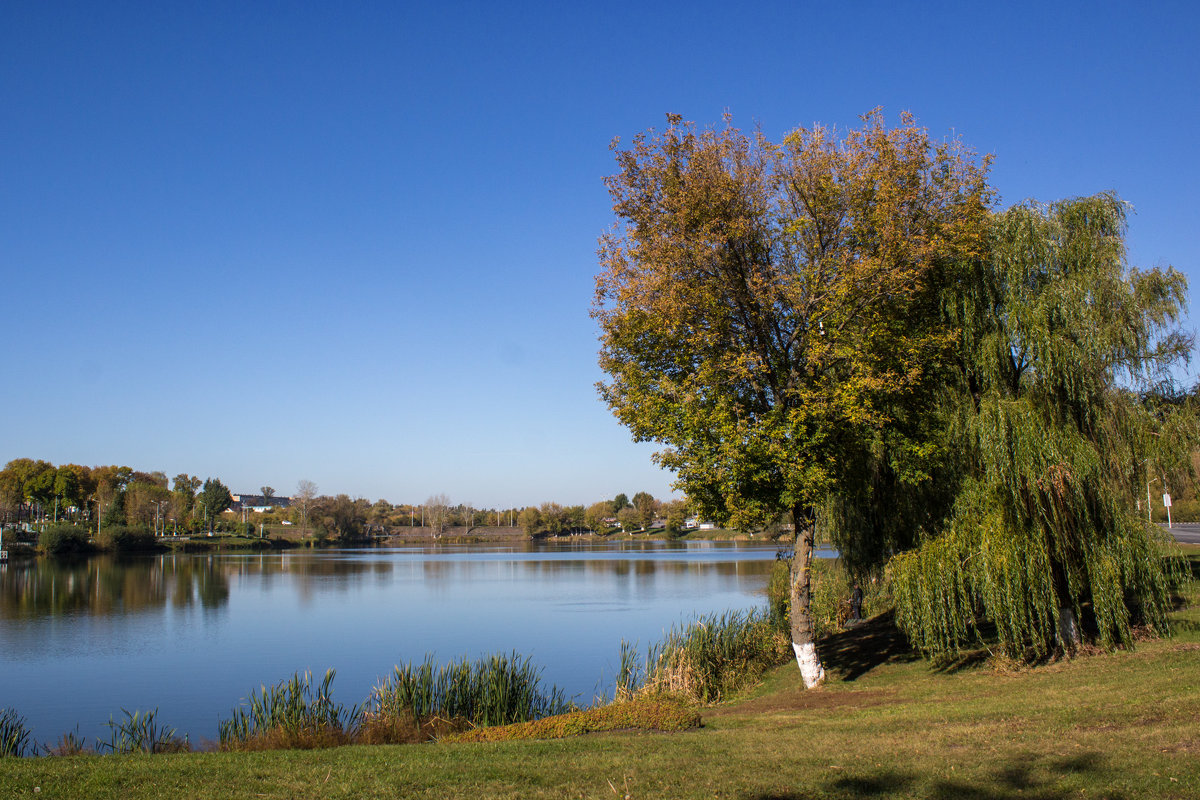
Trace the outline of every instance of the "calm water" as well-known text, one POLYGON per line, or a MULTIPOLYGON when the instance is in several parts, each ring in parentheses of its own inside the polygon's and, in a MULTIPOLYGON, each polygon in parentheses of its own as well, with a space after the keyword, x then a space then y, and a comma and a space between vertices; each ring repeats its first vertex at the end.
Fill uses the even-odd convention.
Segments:
POLYGON ((199 741, 216 739, 218 721, 253 690, 310 668, 317 676, 335 667, 335 698, 348 706, 363 701, 396 662, 434 655, 440 660, 516 650, 544 668, 543 679, 585 702, 610 691, 622 638, 645 645, 660 638, 665 628, 709 612, 760 607, 776 547, 751 543, 518 544, 510 547, 453 546, 221 555, 173 555, 60 563, 43 559, 0 566, 0 707, 12 706, 25 716, 40 743, 78 727, 83 736, 107 738, 107 718, 121 718, 121 709, 159 709, 160 720, 199 741))

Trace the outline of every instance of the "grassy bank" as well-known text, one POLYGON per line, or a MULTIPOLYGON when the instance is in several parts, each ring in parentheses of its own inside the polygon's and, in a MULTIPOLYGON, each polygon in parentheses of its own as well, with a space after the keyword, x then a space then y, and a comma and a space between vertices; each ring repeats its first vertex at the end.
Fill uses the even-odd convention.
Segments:
MULTIPOLYGON (((1189 605, 1172 615, 1177 634, 1173 639, 1142 642, 1132 651, 1090 655, 1033 669, 987 661, 985 651, 937 665, 914 659, 886 617, 824 639, 823 650, 831 680, 819 690, 803 691, 794 664, 771 672, 750 694, 701 711, 703 728, 675 733, 598 732, 566 739, 393 746, 354 746, 324 750, 21 759, 0 762, 0 796, 75 797, 472 797, 727 797, 750 798, 871 797, 1061 798, 1072 797, 1183 798, 1200 796, 1200 621, 1193 583, 1189 605)), ((1194 569, 1200 565, 1200 548, 1191 548, 1194 569)))

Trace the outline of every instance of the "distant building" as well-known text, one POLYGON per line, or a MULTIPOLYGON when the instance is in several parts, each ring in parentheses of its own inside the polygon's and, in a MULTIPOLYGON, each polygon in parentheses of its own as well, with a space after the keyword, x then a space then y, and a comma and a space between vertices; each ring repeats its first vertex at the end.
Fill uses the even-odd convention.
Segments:
POLYGON ((291 502, 291 497, 272 496, 268 497, 258 494, 231 494, 232 500, 230 510, 236 512, 244 510, 260 513, 268 512, 273 509, 288 508, 291 502))

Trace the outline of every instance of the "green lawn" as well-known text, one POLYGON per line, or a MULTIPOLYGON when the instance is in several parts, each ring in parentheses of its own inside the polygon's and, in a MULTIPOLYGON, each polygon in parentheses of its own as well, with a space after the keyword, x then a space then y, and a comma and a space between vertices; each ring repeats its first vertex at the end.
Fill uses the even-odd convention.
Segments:
POLYGON ((1036 668, 1003 668, 969 659, 939 668, 906 655, 887 619, 826 640, 823 652, 832 677, 822 689, 805 692, 793 665, 775 671, 751 693, 736 702, 702 710, 703 728, 680 733, 613 732, 552 741, 353 747, 314 751, 11 759, 0 762, 0 797, 79 798, 220 798, 519 797, 586 798, 727 797, 740 798, 893 797, 948 798, 1200 798, 1200 612, 1194 602, 1175 615, 1176 637, 1140 643, 1135 651, 1089 655, 1036 668))

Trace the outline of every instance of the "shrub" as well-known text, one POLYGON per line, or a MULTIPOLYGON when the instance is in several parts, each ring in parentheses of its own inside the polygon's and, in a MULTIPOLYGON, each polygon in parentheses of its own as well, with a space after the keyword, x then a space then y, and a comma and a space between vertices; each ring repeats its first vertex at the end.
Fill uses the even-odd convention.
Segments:
POLYGON ((84 529, 69 525, 55 525, 43 530, 39 536, 38 541, 39 550, 50 555, 70 555, 90 552, 94 549, 89 540, 89 533, 84 529))
POLYGON ((97 544, 101 549, 119 552, 133 552, 155 550, 161 547, 152 531, 144 527, 129 527, 121 525, 106 528, 102 528, 97 538, 97 544))

